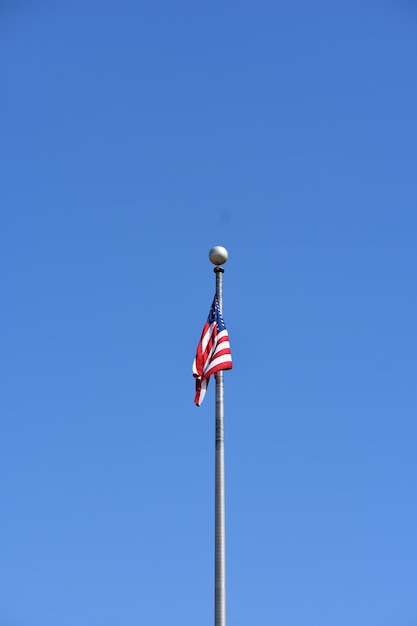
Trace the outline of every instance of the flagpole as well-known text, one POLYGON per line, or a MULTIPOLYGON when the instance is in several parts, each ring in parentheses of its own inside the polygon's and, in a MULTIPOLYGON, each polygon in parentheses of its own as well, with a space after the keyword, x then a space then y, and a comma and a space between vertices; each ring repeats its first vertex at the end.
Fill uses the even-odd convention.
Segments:
MULTIPOLYGON (((224 371, 218 371, 216 377, 215 424, 215 622, 215 626, 226 626, 226 569, 225 540, 225 508, 224 463, 224 371)), ((216 277, 216 297, 221 311, 222 311, 223 281, 224 270, 220 265, 224 264, 228 257, 227 250, 219 245, 210 250, 209 257, 211 262, 216 265, 214 269, 216 277)))

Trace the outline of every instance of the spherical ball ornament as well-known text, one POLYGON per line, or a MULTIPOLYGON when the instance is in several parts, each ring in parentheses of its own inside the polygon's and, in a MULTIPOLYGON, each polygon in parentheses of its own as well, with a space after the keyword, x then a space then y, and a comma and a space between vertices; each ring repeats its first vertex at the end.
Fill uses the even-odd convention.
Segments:
POLYGON ((227 261, 228 257, 228 253, 226 249, 222 246, 215 246, 210 250, 209 254, 209 258, 211 262, 215 265, 221 265, 225 263, 227 261))

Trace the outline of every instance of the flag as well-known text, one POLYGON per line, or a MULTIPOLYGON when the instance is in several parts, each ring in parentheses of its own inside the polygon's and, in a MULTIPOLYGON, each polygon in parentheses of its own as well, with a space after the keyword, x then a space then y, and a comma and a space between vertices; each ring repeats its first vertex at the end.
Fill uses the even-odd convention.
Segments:
POLYGON ((217 299, 214 297, 208 317, 203 329, 192 368, 194 377, 196 378, 196 393, 194 401, 197 406, 200 406, 204 398, 208 385, 210 376, 221 370, 232 369, 232 360, 228 334, 217 299))

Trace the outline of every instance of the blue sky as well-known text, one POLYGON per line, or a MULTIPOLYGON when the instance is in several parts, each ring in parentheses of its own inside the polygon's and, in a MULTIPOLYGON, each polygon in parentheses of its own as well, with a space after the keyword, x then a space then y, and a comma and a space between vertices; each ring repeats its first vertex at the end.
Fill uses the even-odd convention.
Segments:
POLYGON ((201 409, 193 405, 192 359, 213 296, 215 279, 207 254, 212 245, 225 245, 230 252, 224 275, 224 315, 231 341, 235 369, 225 373, 227 541, 227 609, 229 626, 413 626, 417 623, 416 454, 416 325, 417 11, 411 2, 227 2, 221 3, 5 2, 1 11, 1 336, 1 581, 0 623, 5 626, 123 626, 151 625, 206 626, 213 624, 214 402, 212 385, 201 409))

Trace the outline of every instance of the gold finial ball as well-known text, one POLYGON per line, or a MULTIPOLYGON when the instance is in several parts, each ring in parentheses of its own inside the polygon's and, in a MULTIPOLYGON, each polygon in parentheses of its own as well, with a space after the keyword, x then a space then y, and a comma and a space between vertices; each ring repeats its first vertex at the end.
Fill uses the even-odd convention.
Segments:
POLYGON ((227 261, 228 257, 228 251, 222 246, 215 246, 210 250, 209 254, 209 258, 211 262, 215 265, 221 265, 225 263, 227 261))

